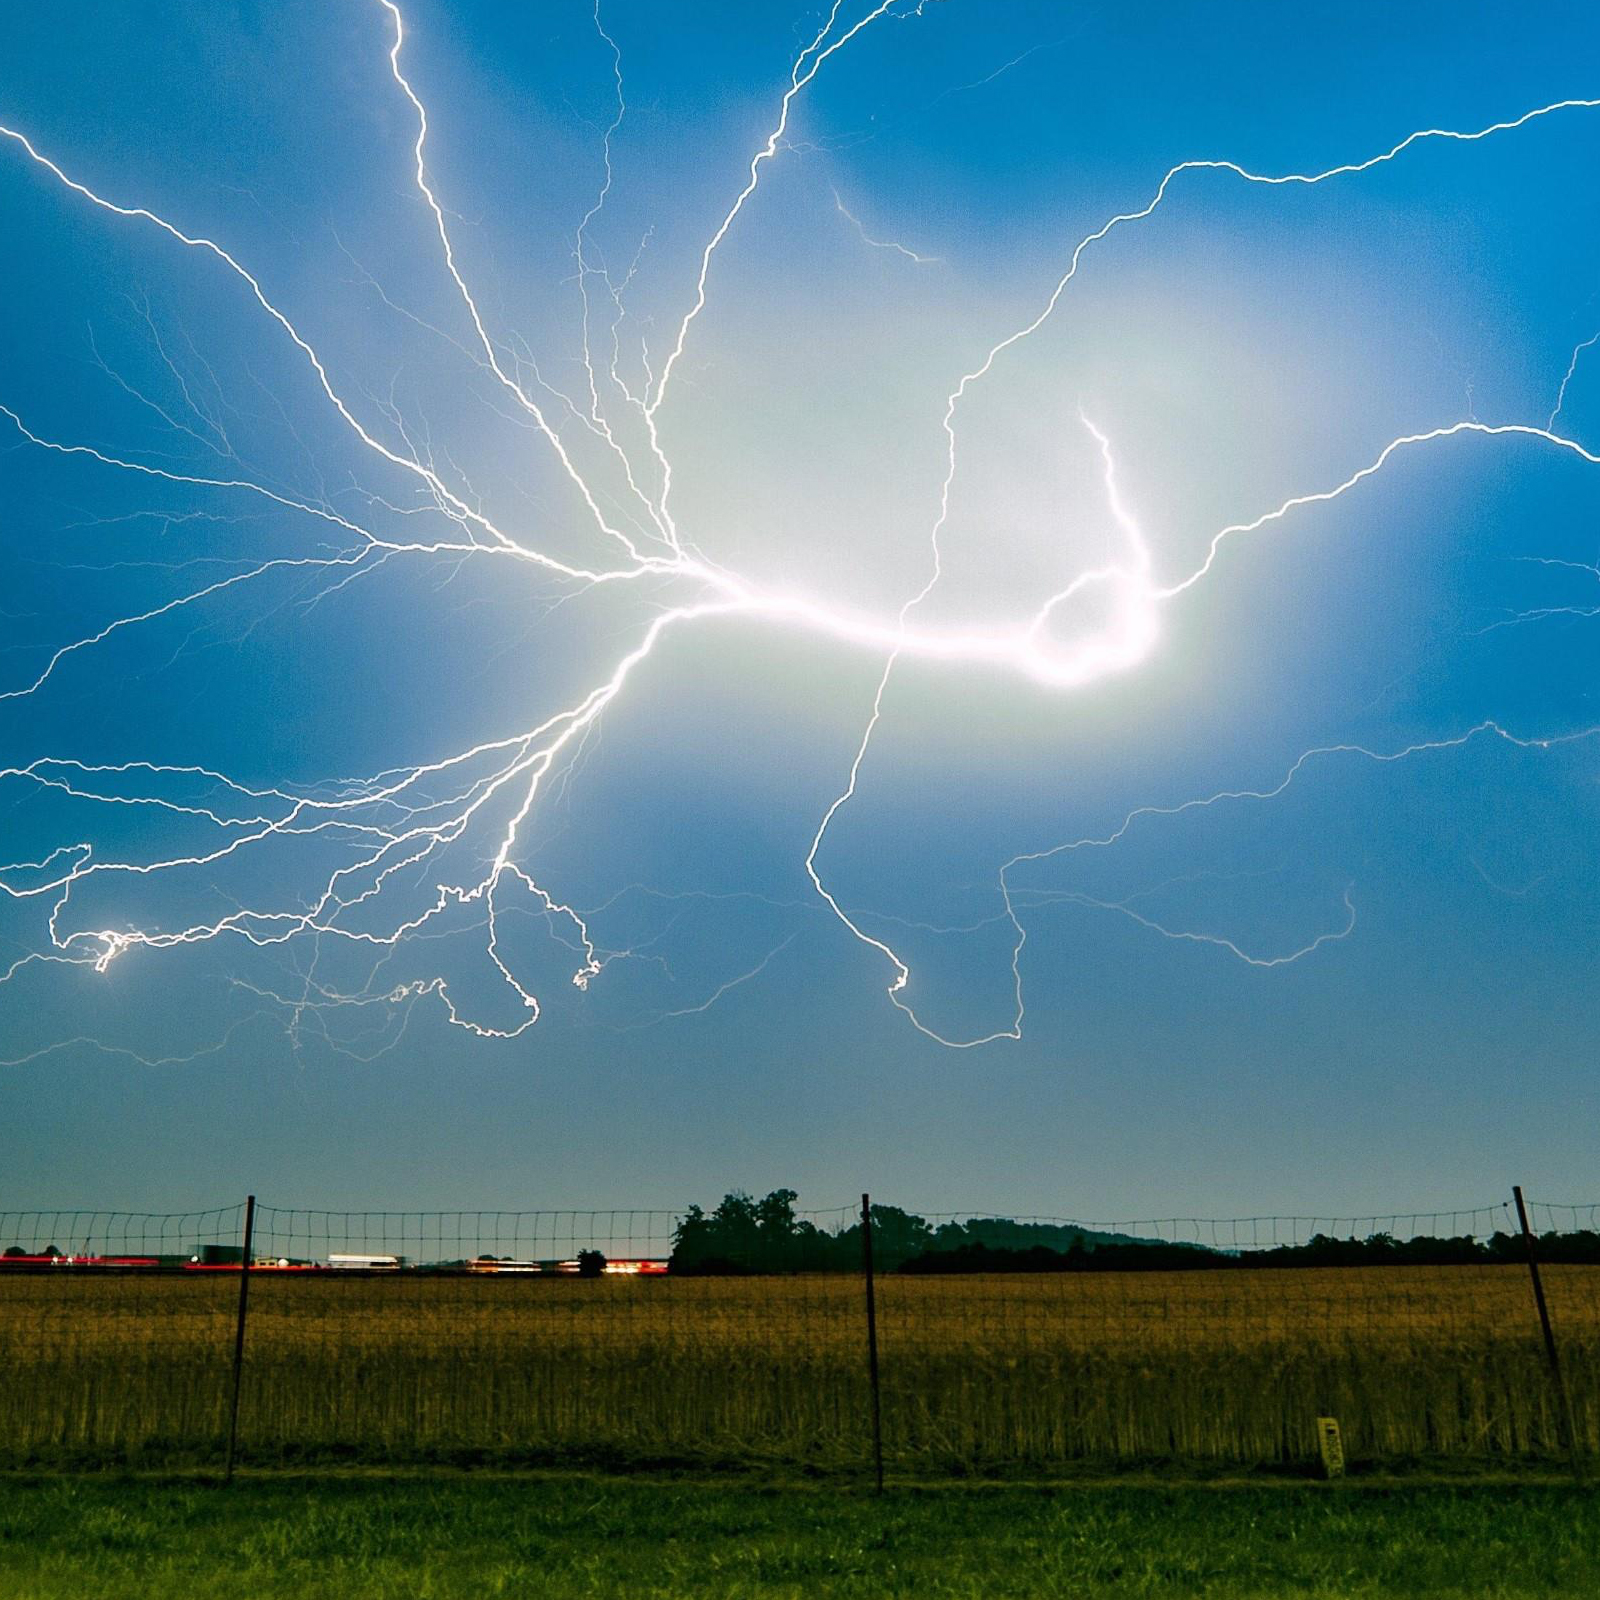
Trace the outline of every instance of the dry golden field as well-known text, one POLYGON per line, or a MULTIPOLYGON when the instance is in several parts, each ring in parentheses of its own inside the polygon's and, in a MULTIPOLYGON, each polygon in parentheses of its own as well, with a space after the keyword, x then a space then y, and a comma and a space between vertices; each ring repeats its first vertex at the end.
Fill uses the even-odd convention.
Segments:
MULTIPOLYGON (((1554 1458, 1561 1436, 1525 1270, 1507 1265, 879 1278, 877 1283, 885 1443, 891 1465, 905 1471, 1175 1460, 1250 1465, 1311 1460, 1316 1416, 1338 1416, 1352 1460, 1554 1458)), ((252 1277, 240 1433, 245 1460, 330 1454, 404 1460, 465 1451, 535 1458, 573 1452, 660 1459, 755 1458, 828 1467, 860 1462, 869 1437, 863 1280, 849 1276, 600 1280, 260 1274, 252 1277)), ((13 1461, 62 1454, 214 1456, 225 1428, 238 1282, 227 1275, 139 1277, 55 1271, 0 1277, 0 1455, 13 1461)), ((1600 1446, 1600 1267, 1547 1267, 1546 1282, 1581 1436, 1600 1446)))

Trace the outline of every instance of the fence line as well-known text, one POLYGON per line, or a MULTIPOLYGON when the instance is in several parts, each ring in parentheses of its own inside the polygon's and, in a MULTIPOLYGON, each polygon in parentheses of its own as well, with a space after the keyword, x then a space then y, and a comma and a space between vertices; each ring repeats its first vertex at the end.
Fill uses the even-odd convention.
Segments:
POLYGON ((1353 1469, 1422 1457, 1498 1462, 1570 1460, 1576 1471, 1600 1434, 1600 1206, 1526 1202, 1526 1232, 1508 1203, 1357 1218, 1176 1218, 1105 1224, 970 1211, 915 1213, 882 1203, 802 1212, 784 1192, 704 1210, 338 1211, 244 1203, 185 1213, 48 1210, 0 1212, 0 1461, 277 1461, 315 1458, 781 1462, 817 1469, 930 1474, 1024 1466, 1041 1471, 1168 1460, 1303 1467, 1318 1460, 1317 1418, 1339 1418, 1353 1469))

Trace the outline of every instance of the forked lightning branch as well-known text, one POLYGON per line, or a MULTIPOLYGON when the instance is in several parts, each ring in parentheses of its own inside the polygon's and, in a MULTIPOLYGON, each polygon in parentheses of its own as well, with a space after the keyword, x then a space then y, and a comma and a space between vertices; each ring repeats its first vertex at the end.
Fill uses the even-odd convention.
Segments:
MULTIPOLYGON (((406 517, 427 536, 409 537, 240 469, 191 473, 151 455, 50 433, 0 395, 0 413, 22 446, 150 485, 176 485, 307 521, 335 542, 325 553, 265 558, 59 642, 35 671, 0 686, 6 701, 42 694, 65 666, 153 625, 247 598, 262 579, 298 571, 334 590, 386 562, 449 558, 527 570, 568 598, 605 587, 636 597, 634 634, 572 702, 496 739, 442 752, 416 764, 359 778, 251 784, 207 766, 135 761, 100 764, 45 753, 0 770, 0 777, 93 806, 124 807, 206 830, 203 848, 138 854, 71 837, 0 867, 0 891, 37 915, 38 943, 0 968, 0 982, 44 962, 104 971, 123 954, 231 940, 264 947, 341 940, 383 953, 421 942, 460 907, 480 915, 484 950, 512 1002, 508 1019, 489 1018, 459 1001, 444 975, 407 979, 353 993, 307 984, 305 1005, 437 1003, 451 1022, 484 1038, 516 1038, 539 1020, 541 1002, 504 929, 509 907, 536 912, 572 956, 571 983, 588 991, 615 958, 594 918, 532 865, 531 827, 597 728, 669 635, 720 630, 733 620, 813 636, 869 668, 860 739, 803 857, 815 894, 886 981, 889 1000, 925 1035, 953 1048, 1023 1037, 1026 907, 1011 884, 1018 866, 1073 850, 1112 849, 1128 832, 1200 806, 1277 797, 1312 763, 1388 762, 1495 738, 1532 751, 1591 737, 1600 729, 1509 728, 1491 720, 1385 750, 1342 744, 1308 751, 1275 779, 1171 805, 1138 806, 1109 834, 1042 845, 994 866, 997 917, 1009 926, 1014 1003, 1007 1016, 958 1034, 931 1027, 913 967, 830 880, 828 830, 871 777, 872 746, 896 667, 920 659, 1014 677, 1020 693, 1083 695, 1113 675, 1133 673, 1163 647, 1163 619, 1210 578, 1227 546, 1274 535, 1302 509, 1356 493, 1393 461, 1427 450, 1498 449, 1515 440, 1599 466, 1600 457, 1547 419, 1418 427, 1325 481, 1214 530, 1193 570, 1167 570, 1137 511, 1139 488, 1119 474, 1117 442, 1087 413, 1077 422, 1099 456, 1102 505, 1117 544, 1115 554, 1023 604, 1004 625, 945 626, 924 619, 944 575, 941 546, 961 465, 963 408, 976 388, 1004 383, 1009 355, 1053 319, 1070 315, 1073 281, 1103 239, 1149 220, 1174 191, 1205 180, 1275 189, 1361 182, 1362 175, 1429 145, 1513 141, 1535 121, 1588 116, 1600 100, 1564 99, 1470 129, 1422 128, 1325 170, 1271 174, 1216 158, 1182 160, 1065 254, 1059 275, 1025 321, 1001 333, 943 395, 940 480, 915 487, 935 510, 900 604, 878 614, 772 586, 705 552, 705 536, 678 513, 673 454, 662 432, 701 321, 714 315, 722 251, 790 136, 792 118, 814 83, 867 32, 895 19, 915 25, 920 4, 886 0, 854 15, 838 0, 793 59, 768 127, 703 247, 680 313, 641 378, 621 362, 616 332, 629 286, 610 273, 589 240, 613 189, 613 138, 627 116, 623 60, 597 4, 593 22, 614 63, 615 109, 601 147, 603 179, 575 236, 583 376, 571 394, 531 377, 460 261, 455 216, 429 165, 430 112, 407 74, 405 21, 393 0, 374 0, 371 48, 387 54, 393 93, 415 121, 411 182, 432 223, 439 271, 463 323, 462 347, 585 509, 587 558, 494 514, 363 393, 345 388, 279 286, 228 246, 111 188, 79 181, 70 150, 46 149, 25 129, 0 125, 8 148, 97 226, 144 230, 170 251, 196 253, 316 385, 323 425, 414 489, 406 517), (117 886, 224 867, 264 853, 291 865, 286 888, 178 927, 80 910, 117 904, 117 886), (595 477, 594 458, 625 488, 625 516, 595 477), (426 904, 395 891, 432 872, 426 904)), ((1127 903, 1079 898, 1162 937, 1207 945, 1262 968, 1295 962, 1355 931, 1358 888, 1349 887, 1338 921, 1299 947, 1270 953, 1168 925, 1127 903)), ((760 972, 771 953, 755 949, 724 990, 760 972)))

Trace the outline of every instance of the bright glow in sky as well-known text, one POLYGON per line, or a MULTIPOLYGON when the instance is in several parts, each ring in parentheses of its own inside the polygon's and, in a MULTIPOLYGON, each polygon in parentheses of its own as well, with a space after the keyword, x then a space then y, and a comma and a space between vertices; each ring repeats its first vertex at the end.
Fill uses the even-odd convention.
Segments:
POLYGON ((219 1184, 421 1204, 484 1199, 462 1169, 529 1204, 680 1197, 687 1185, 919 1186, 907 1199, 1090 1213, 1456 1203, 1522 1175, 1580 1184, 1593 1081, 1600 470, 1600 203, 1592 194, 1600 86, 1577 78, 1600 29, 1585 7, 1485 11, 1466 31, 1447 9, 1180 7, 1155 28, 1118 8, 869 0, 812 11, 557 1, 529 12, 347 0, 335 7, 117 16, 9 13, 0 25, 0 199, 10 226, 0 390, 5 652, 0 653, 0 1033, 25 1200, 66 1200, 107 1173, 139 1201, 210 1199, 219 1184), (198 1128, 256 1129, 198 1160, 198 1128), (64 1092, 84 1108, 69 1141, 50 1131, 64 1092), (581 1150, 603 1120, 609 1159, 581 1150))

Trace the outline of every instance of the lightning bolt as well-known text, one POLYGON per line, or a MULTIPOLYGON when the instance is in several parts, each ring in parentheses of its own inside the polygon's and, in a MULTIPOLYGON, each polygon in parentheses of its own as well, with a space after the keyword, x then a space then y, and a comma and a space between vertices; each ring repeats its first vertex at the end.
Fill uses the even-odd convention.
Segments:
POLYGON ((1546 429, 1553 429, 1565 403, 1567 390, 1576 372, 1583 351, 1592 347, 1600 340, 1600 331, 1577 345, 1574 349, 1566 371, 1559 386, 1556 403, 1550 414, 1546 423, 1546 429))
POLYGON ((864 244, 871 248, 899 254, 917 265, 939 265, 941 258, 923 255, 894 241, 879 240, 869 235, 863 223, 844 204, 836 188, 830 190, 837 212, 852 226, 864 244))
MULTIPOLYGON (((1457 421, 1398 436, 1341 480, 1215 530, 1194 570, 1162 580, 1147 538, 1120 487, 1111 439, 1088 416, 1080 420, 1101 458, 1104 501, 1122 541, 1121 555, 1038 597, 1003 626, 931 627, 917 615, 943 579, 942 546, 960 457, 958 420, 967 397, 1057 313, 1089 252, 1114 233, 1149 220, 1186 176, 1212 174, 1267 188, 1319 185, 1366 174, 1426 142, 1468 144, 1514 133, 1539 119, 1600 108, 1600 99, 1563 99, 1472 130, 1419 128, 1378 154, 1311 172, 1262 173, 1225 159, 1186 159, 1168 169, 1145 204, 1116 214, 1078 240, 1036 314, 990 345, 945 395, 941 420, 944 466, 927 540, 928 568, 895 612, 872 616, 761 583, 705 555, 674 511, 674 461, 660 426, 697 325, 709 306, 720 252, 788 140, 795 106, 833 59, 879 21, 920 16, 922 4, 877 0, 850 22, 838 0, 793 58, 766 137, 750 155, 743 182, 700 250, 692 288, 658 367, 643 353, 644 382, 626 379, 619 330, 632 271, 618 284, 592 237, 613 188, 613 140, 627 115, 622 55, 595 0, 592 22, 610 60, 615 109, 602 137, 602 178, 573 238, 584 392, 576 398, 548 384, 512 333, 497 331, 470 283, 429 163, 430 114, 406 70, 406 24, 396 0, 377 0, 393 87, 415 121, 410 178, 429 218, 441 265, 473 335, 459 343, 580 500, 603 555, 590 562, 566 560, 488 514, 471 488, 411 439, 393 404, 354 400, 264 279, 220 242, 83 184, 20 130, 0 123, 0 137, 75 199, 117 221, 149 229, 220 268, 292 350, 344 436, 409 487, 410 502, 371 501, 393 517, 434 519, 437 537, 397 538, 320 500, 288 494, 239 467, 226 431, 196 400, 163 347, 160 353, 198 425, 172 424, 231 466, 212 476, 41 434, 15 409, 0 412, 27 448, 91 461, 106 471, 264 504, 335 538, 332 553, 265 558, 157 604, 116 617, 55 648, 37 673, 0 694, 7 701, 39 694, 69 659, 88 656, 110 639, 290 574, 321 584, 319 599, 388 561, 495 560, 551 586, 557 604, 606 588, 638 594, 650 617, 594 686, 532 726, 433 760, 310 786, 250 787, 207 767, 140 762, 98 766, 50 756, 0 769, 0 781, 49 791, 85 805, 131 807, 185 820, 214 835, 205 846, 128 860, 72 839, 31 860, 0 864, 0 897, 44 907, 49 944, 0 968, 0 983, 39 962, 106 968, 130 950, 162 951, 230 937, 257 947, 340 940, 388 955, 466 909, 482 920, 485 955, 511 999, 512 1019, 494 1024, 463 1011, 442 976, 345 993, 304 972, 300 998, 254 992, 295 1009, 436 1002, 450 1023, 484 1039, 517 1039, 540 1019, 541 1002, 506 951, 504 919, 528 910, 578 957, 570 982, 585 991, 615 956, 597 943, 587 914, 542 884, 526 866, 528 821, 563 781, 610 709, 667 637, 738 621, 812 635, 875 660, 877 684, 842 787, 821 815, 802 863, 822 907, 889 967, 888 998, 924 1036, 958 1050, 1023 1037, 1023 895, 1011 880, 1025 865, 1115 843, 1144 820, 1226 803, 1270 802, 1309 764, 1346 756, 1385 764, 1492 735, 1525 749, 1547 749, 1600 731, 1529 738, 1486 721, 1460 735, 1385 752, 1344 744, 1306 751, 1277 786, 1133 810, 1115 832, 1014 856, 999 869, 998 890, 1012 938, 1013 1016, 1007 1025, 965 1037, 943 1034, 917 1014, 909 963, 830 890, 819 863, 832 826, 857 794, 893 676, 902 660, 919 659, 1011 673, 1050 692, 1078 691, 1138 667, 1159 645, 1162 614, 1213 573, 1225 544, 1355 492, 1396 457, 1459 438, 1526 439, 1593 465, 1600 456, 1554 429, 1582 346, 1577 347, 1547 423, 1457 421), (342 858, 307 890, 170 927, 77 918, 88 889, 203 871, 225 861, 290 846, 342 858), (573 446, 574 428, 619 469, 628 494, 621 516, 573 446), (1071 600, 1091 590, 1105 600, 1105 621, 1063 641, 1051 625, 1071 600), (169 798, 183 784, 204 785, 209 802, 169 798)), ((1124 903, 1066 895, 1168 939, 1214 946, 1257 968, 1295 962, 1355 930, 1353 890, 1345 891, 1343 922, 1289 953, 1262 957, 1223 937, 1169 927, 1124 903)), ((763 972, 787 940, 704 1002, 662 1013, 689 1016, 763 972)), ((871 237, 834 192, 835 205, 867 244, 925 264, 935 259, 871 237)), ((111 373, 136 401, 155 404, 111 373)))

